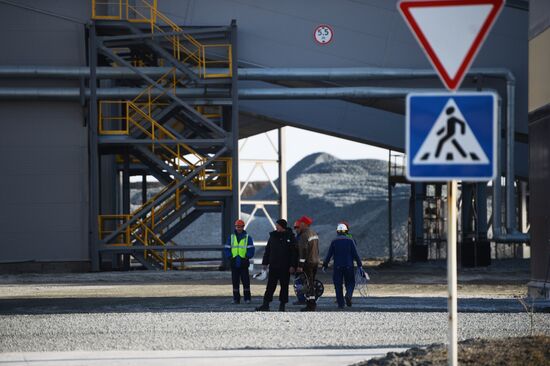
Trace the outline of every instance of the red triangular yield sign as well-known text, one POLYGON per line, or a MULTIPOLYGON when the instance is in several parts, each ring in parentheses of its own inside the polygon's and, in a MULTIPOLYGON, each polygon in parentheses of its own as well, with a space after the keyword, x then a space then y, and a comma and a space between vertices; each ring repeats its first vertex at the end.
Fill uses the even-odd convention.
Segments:
POLYGON ((460 85, 463 79, 501 10, 504 4, 504 0, 403 0, 397 5, 404 18, 445 85, 450 90, 456 90, 460 85))

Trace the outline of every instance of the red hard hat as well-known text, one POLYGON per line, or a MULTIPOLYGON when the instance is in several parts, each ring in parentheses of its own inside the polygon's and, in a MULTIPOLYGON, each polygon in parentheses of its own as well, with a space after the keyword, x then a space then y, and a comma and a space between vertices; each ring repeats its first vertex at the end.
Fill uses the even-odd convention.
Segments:
POLYGON ((305 216, 303 216, 298 220, 309 226, 310 225, 313 223, 313 219, 310 218, 310 217, 303 215, 305 216))
POLYGON ((245 222, 243 220, 239 219, 235 221, 234 225, 236 226, 240 226, 244 227, 245 226, 245 222))
POLYGON ((296 220, 294 223, 294 228, 301 226, 300 225, 300 220, 296 220))

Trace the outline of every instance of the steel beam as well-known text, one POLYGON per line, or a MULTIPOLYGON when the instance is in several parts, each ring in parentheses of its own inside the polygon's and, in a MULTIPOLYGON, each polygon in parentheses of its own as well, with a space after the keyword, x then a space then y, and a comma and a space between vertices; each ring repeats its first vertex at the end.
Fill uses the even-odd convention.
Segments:
POLYGON ((177 139, 173 140, 161 139, 154 140, 148 139, 141 139, 127 138, 124 136, 103 136, 99 138, 99 143, 103 145, 133 145, 131 146, 140 145, 151 145, 155 144, 160 145, 173 145, 184 144, 190 146, 197 147, 202 148, 200 147, 220 146, 225 145, 228 141, 225 139, 177 139))
POLYGON ((91 23, 88 27, 88 61, 90 69, 89 92, 89 114, 88 133, 89 193, 89 215, 88 220, 89 230, 88 237, 89 253, 91 261, 91 267, 92 271, 100 271, 100 259, 98 250, 99 236, 98 222, 99 210, 99 174, 98 129, 98 109, 97 111, 98 100, 96 92, 97 88, 96 70, 97 64, 97 45, 95 24, 91 23))
POLYGON ((389 260, 390 264, 393 260, 393 239, 392 216, 392 193, 391 170, 391 150, 388 150, 388 182, 387 186, 388 192, 388 240, 389 260))
POLYGON ((232 46, 231 53, 232 63, 236 66, 232 68, 231 85, 231 95, 232 99, 231 114, 231 131, 232 141, 231 146, 232 168, 232 177, 233 197, 231 207, 232 216, 236 219, 240 217, 240 201, 239 156, 239 89, 238 79, 239 75, 238 70, 238 48, 237 25, 235 20, 232 20, 230 37, 232 46))
POLYGON ((288 207, 287 203, 288 199, 287 188, 287 181, 286 158, 286 140, 285 127, 283 127, 278 129, 278 152, 279 160, 278 158, 279 168, 279 180, 280 214, 280 218, 286 220, 288 216, 288 207))
POLYGON ((101 246, 98 251, 104 252, 129 253, 148 250, 147 251, 153 250, 158 251, 168 250, 166 251, 213 251, 224 250, 224 246, 220 245, 189 246, 170 245, 164 246, 146 246, 141 245, 137 246, 101 246))

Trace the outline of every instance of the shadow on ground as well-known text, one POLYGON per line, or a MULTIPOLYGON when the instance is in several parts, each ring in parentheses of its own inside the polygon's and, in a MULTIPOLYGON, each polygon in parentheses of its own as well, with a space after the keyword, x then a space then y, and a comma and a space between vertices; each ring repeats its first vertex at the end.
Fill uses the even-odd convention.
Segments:
MULTIPOLYGON (((250 312, 262 302, 261 298, 255 296, 251 304, 231 304, 231 299, 227 297, 212 296, 206 297, 187 297, 104 297, 82 298, 27 298, 5 299, 0 300, 0 315, 31 314, 60 314, 83 313, 121 313, 166 312, 201 313, 214 312, 250 312)), ((372 297, 355 299, 353 306, 345 309, 345 311, 365 312, 447 312, 447 299, 443 297, 393 297, 372 297)), ((467 298, 458 300, 458 312, 503 313, 519 313, 524 311, 520 303, 514 299, 467 298)), ((318 305, 318 311, 340 311, 336 306, 334 298, 320 298, 318 305)), ((287 311, 298 311, 302 306, 287 305, 287 311)), ((272 310, 277 310, 278 302, 276 299, 272 304, 272 310)))

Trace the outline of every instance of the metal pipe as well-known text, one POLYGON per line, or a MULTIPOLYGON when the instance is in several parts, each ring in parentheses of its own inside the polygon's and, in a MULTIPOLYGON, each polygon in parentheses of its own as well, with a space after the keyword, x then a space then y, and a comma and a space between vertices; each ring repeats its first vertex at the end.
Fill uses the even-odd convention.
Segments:
MULTIPOLYGON (((327 99, 350 98, 404 98, 409 92, 434 92, 438 90, 429 89, 393 88, 383 87, 336 87, 332 88, 250 88, 238 90, 238 98, 243 99, 255 100, 270 99, 327 99)), ((42 87, 38 88, 6 87, 0 89, 0 100, 80 100, 80 88, 58 88, 42 87)), ((228 90, 221 88, 177 88, 176 93, 177 97, 190 98, 229 98, 228 90)), ((97 88, 97 95, 99 99, 132 99, 144 89, 136 88, 120 87, 122 88, 97 88)), ((153 97, 162 96, 163 92, 155 89, 150 91, 153 97)), ((89 90, 85 90, 86 98, 89 98, 89 90)))
POLYGON ((352 99, 371 98, 404 98, 408 93, 415 92, 435 92, 439 89, 423 89, 401 88, 379 87, 335 87, 333 88, 248 88, 239 90, 239 98, 243 99, 256 100, 267 99, 271 100, 276 99, 331 99, 348 98, 352 99))
MULTIPOLYGON (((357 68, 238 68, 238 80, 279 81, 285 80, 310 81, 381 80, 405 79, 434 78, 438 76, 433 69, 398 69, 363 67, 357 68)), ((88 78, 90 74, 89 67, 67 66, 0 66, 0 78, 48 78, 65 79, 88 78)), ((127 67, 97 67, 97 79, 138 79, 142 77, 127 67)), ((481 68, 469 70, 468 75, 480 75, 491 77, 503 78, 509 81, 516 81, 513 75, 509 70, 502 68, 481 68)), ((138 67, 140 71, 150 77, 159 77, 170 71, 171 67, 138 67)), ((228 73, 228 69, 209 69, 214 73, 228 73)), ((177 70, 178 75, 183 76, 181 72, 177 70)))
POLYGON ((530 235, 527 233, 514 232, 516 233, 509 233, 494 237, 491 239, 496 243, 529 243, 530 241, 530 235))
MULTIPOLYGON (((383 68, 363 67, 356 68, 247 68, 239 69, 239 80, 246 80, 278 81, 285 80, 298 80, 302 81, 309 80, 337 81, 350 80, 379 80, 402 79, 433 78, 439 75, 432 69, 383 68)), ((513 74, 508 70, 504 68, 481 68, 470 70, 468 75, 484 75, 484 76, 505 78, 507 80, 514 79, 513 74)))
MULTIPOLYGON (((90 78, 90 69, 87 67, 68 67, 46 66, 0 66, 0 78, 24 78, 67 79, 90 78)), ((127 67, 97 67, 96 76, 99 79, 139 79, 142 77, 127 67)), ((172 68, 164 67, 142 67, 138 68, 147 76, 157 78, 167 73, 172 68)), ((179 73, 183 76, 181 72, 179 73)))
MULTIPOLYGON (((36 88, 18 87, 5 87, 0 89, 0 99, 13 100, 79 100, 81 91, 80 88, 72 88, 68 87, 60 88, 40 87, 36 88)), ((121 88, 97 88, 97 95, 99 99, 133 99, 144 90, 140 88, 119 87, 121 88)), ((220 88, 208 88, 208 92, 205 88, 178 88, 176 94, 181 97, 213 97, 230 98, 229 94, 226 89, 220 88)), ((155 89, 151 91, 151 95, 156 97, 164 93, 159 90, 155 89)), ((85 89, 86 98, 90 98, 90 93, 89 89, 85 89)))
POLYGON ((515 110, 515 80, 508 80, 506 85, 507 95, 507 115, 506 119, 507 125, 507 135, 506 139, 507 143, 506 156, 507 165, 506 178, 506 228, 508 234, 518 232, 516 228, 516 216, 515 191, 514 185, 515 179, 515 157, 514 153, 515 149, 515 145, 514 141, 515 135, 515 120, 514 116, 515 110))
POLYGON ((501 133, 500 133, 502 126, 502 100, 499 96, 498 100, 497 133, 498 136, 496 144, 497 144, 496 148, 497 154, 496 158, 497 160, 496 173, 496 177, 493 181, 493 196, 492 200, 493 212, 492 220, 493 234, 493 238, 500 237, 502 234, 501 202, 501 177, 502 173, 501 146, 501 133))
MULTIPOLYGON (((355 80, 378 80, 432 78, 438 76, 433 69, 389 69, 368 67, 366 68, 282 68, 277 69, 261 68, 241 68, 238 72, 239 80, 279 81, 284 80, 315 80, 332 81, 355 80)), ((305 99, 350 98, 391 98, 404 97, 411 89, 386 88, 346 87, 342 88, 243 89, 239 89, 239 98, 246 99, 305 99)), ((515 103, 515 78, 509 70, 501 68, 470 69, 469 75, 480 75, 505 79, 507 94, 507 113, 506 154, 508 165, 506 176, 506 228, 508 233, 516 232, 514 188, 515 171, 514 167, 515 103)), ((0 78, 83 78, 89 77, 91 71, 86 67, 0 66, 0 78)), ((0 88, 0 99, 75 99, 80 94, 77 90, 59 89, 0 88)), ((121 67, 117 68, 104 67, 97 69, 97 78, 140 78, 138 74, 130 68, 121 67)), ((496 238, 500 236, 502 224, 500 215, 494 215, 500 212, 500 184, 501 170, 499 165, 499 173, 494 183, 494 201, 493 230, 496 238)), ((121 99, 130 98, 138 94, 130 88, 118 88, 114 89, 98 89, 98 97, 105 99, 121 99)), ((139 68, 142 73, 150 77, 160 76, 170 69, 163 67, 150 68, 139 68)), ((206 92, 202 89, 202 93, 196 90, 178 90, 177 95, 183 97, 206 97, 206 92)), ((208 96, 212 98, 214 90, 209 89, 208 96)))

